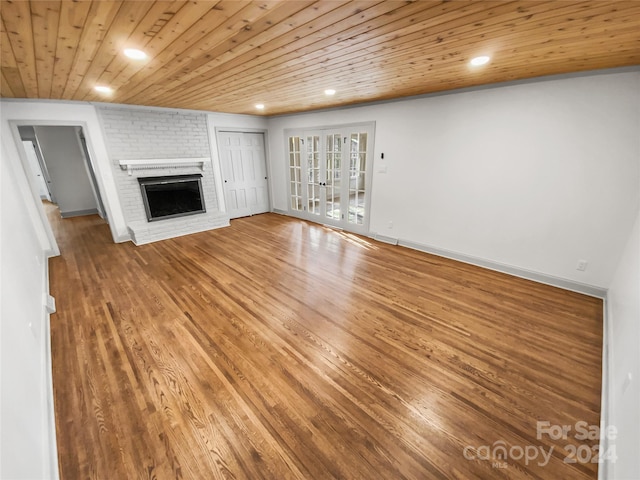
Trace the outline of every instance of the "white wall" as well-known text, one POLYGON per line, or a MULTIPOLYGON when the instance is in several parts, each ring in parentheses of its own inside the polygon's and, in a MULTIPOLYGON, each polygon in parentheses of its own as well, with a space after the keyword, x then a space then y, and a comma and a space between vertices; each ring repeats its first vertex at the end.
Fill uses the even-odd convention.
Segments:
POLYGON ((370 231, 378 234, 410 242, 603 289, 609 285, 639 202, 640 142, 640 72, 626 72, 557 79, 448 94, 382 104, 273 118, 268 120, 274 208, 287 211, 287 171, 283 129, 376 121, 374 168, 370 231), (590 262, 585 273, 575 270, 579 258, 590 262), (387 173, 378 173, 380 166, 387 166, 387 173), (394 228, 386 228, 391 220, 394 228))
POLYGON ((105 207, 112 234, 115 241, 123 241, 129 239, 117 192, 100 124, 94 106, 86 103, 34 101, 19 101, 1 100, 0 105, 0 132, 10 154, 18 154, 11 121, 21 125, 73 125, 82 126, 90 152, 98 184, 105 207))
POLYGON ((84 162, 84 157, 80 149, 76 128, 68 126, 36 126, 34 128, 51 181, 51 187, 62 216, 70 216, 80 213, 97 212, 97 200, 91 186, 87 168, 84 162))
POLYGON ((0 479, 34 479, 57 478, 55 446, 49 439, 53 437, 54 424, 48 402, 52 394, 49 381, 50 361, 48 354, 48 315, 45 309, 43 299, 48 290, 46 266, 48 252, 57 251, 57 246, 50 244, 43 224, 34 205, 35 201, 19 157, 8 153, 3 137, 0 164, 0 219, 1 223, 0 238, 0 397, 0 479))
POLYGON ((618 460, 610 466, 609 479, 640 479, 640 457, 637 452, 640 441, 640 356, 639 352, 640 340, 640 212, 638 213, 632 233, 627 242, 608 293, 608 320, 611 325, 610 358, 612 374, 610 380, 610 415, 609 424, 614 425, 618 431, 617 438, 608 442, 617 449, 618 460), (630 373, 631 381, 627 380, 630 373))

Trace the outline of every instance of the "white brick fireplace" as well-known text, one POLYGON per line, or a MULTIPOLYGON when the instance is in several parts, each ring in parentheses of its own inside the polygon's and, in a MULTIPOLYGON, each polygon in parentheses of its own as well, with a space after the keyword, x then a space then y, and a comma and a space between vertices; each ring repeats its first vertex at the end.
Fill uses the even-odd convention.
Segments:
POLYGON ((213 169, 205 114, 149 110, 120 107, 101 106, 98 110, 100 115, 128 230, 132 240, 137 245, 221 227, 229 225, 229 217, 219 211, 217 194, 213 169), (202 189, 205 212, 176 218, 170 218, 149 222, 147 218, 138 177, 157 177, 189 174, 201 174, 202 189))

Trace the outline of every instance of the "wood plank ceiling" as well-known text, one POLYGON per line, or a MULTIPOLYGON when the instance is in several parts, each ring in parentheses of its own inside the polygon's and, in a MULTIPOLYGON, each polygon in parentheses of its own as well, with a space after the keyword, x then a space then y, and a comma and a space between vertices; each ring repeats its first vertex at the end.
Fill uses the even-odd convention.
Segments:
POLYGON ((1 1, 1 73, 0 97, 31 98, 109 102, 238 113, 282 114, 414 95, 532 77, 640 64, 640 1, 429 1, 330 0, 194 1, 1 1), (122 55, 125 48, 141 49, 149 56, 146 60, 133 61, 122 55), (492 57, 487 65, 471 68, 468 61, 479 54, 492 57), (94 91, 96 84, 112 87, 110 96, 94 91), (328 98, 324 89, 336 89, 336 94, 328 98), (255 110, 256 103, 266 104, 262 113, 255 110))

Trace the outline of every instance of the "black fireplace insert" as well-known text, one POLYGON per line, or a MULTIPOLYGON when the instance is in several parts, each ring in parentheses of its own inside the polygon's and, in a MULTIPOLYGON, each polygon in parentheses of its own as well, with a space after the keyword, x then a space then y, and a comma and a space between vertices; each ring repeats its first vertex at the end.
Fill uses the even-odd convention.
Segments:
POLYGON ((157 177, 138 177, 148 221, 154 221, 206 212, 203 197, 201 180, 202 174, 167 176, 157 177))

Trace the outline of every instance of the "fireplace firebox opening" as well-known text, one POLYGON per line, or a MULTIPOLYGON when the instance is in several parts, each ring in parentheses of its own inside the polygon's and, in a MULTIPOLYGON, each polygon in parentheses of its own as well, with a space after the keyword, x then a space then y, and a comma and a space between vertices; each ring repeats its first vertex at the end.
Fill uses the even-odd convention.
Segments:
POLYGON ((202 191, 201 174, 194 174, 190 175, 182 175, 155 177, 142 177, 138 179, 147 216, 149 222, 171 218, 202 213, 206 212, 202 191))

